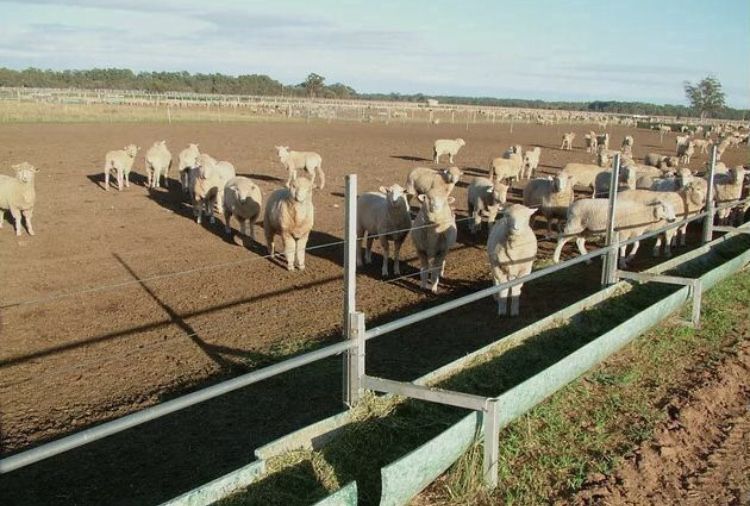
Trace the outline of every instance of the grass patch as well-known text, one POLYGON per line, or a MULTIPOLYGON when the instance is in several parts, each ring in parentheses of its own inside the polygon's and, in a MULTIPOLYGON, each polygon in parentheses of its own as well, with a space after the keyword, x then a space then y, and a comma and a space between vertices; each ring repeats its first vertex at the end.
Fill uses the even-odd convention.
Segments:
MULTIPOLYGON (((415 504, 537 504, 567 498, 585 484, 592 473, 609 473, 623 456, 639 443, 651 437, 656 426, 666 416, 663 407, 688 370, 717 363, 740 338, 732 329, 745 320, 750 299, 750 272, 744 272, 718 285, 704 297, 702 330, 696 331, 670 319, 635 341, 602 365, 562 389, 501 433, 499 487, 490 494, 481 487, 482 447, 475 444, 452 468, 416 500, 415 504)), ((377 504, 380 497, 380 469, 429 440, 463 417, 466 411, 416 401, 372 396, 356 409, 354 422, 320 452, 298 452, 274 462, 274 472, 245 491, 220 503, 224 505, 277 504, 309 504, 355 479, 358 484, 361 504, 377 504)), ((503 347, 500 354, 480 358, 464 370, 440 383, 439 387, 495 397, 546 368, 679 288, 671 285, 641 284, 528 339, 503 347)), ((718 246, 714 253, 675 270, 675 274, 698 276, 748 248, 750 241, 739 237, 718 246)))

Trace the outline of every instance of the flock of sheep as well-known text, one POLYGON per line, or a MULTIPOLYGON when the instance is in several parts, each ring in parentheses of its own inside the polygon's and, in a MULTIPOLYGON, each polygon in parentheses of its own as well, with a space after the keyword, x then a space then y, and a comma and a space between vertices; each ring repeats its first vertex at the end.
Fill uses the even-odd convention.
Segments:
MULTIPOLYGON (((610 134, 585 134, 585 151, 596 155, 596 163, 567 163, 556 176, 535 177, 542 153, 539 146, 525 151, 517 144, 489 163, 487 177, 474 177, 468 185, 467 202, 470 217, 469 232, 477 234, 484 218, 488 223, 487 255, 495 285, 530 274, 537 254, 537 239, 532 227, 535 212, 544 215, 549 235, 555 221, 559 234, 553 258, 558 263, 564 244, 574 239, 581 254, 586 254, 585 240, 605 233, 609 202, 609 185, 612 177, 611 158, 619 152, 621 164, 615 227, 622 242, 701 212, 706 203, 708 184, 705 178, 685 167, 698 147, 703 153, 714 140, 695 132, 677 138, 675 157, 649 153, 640 164, 632 158, 633 136, 624 137, 619 151, 609 150, 610 134), (525 180, 522 204, 508 203, 508 194, 514 181, 525 180), (574 187, 589 189, 591 198, 576 198, 574 187)), ((262 214, 266 247, 272 258, 275 253, 274 238, 280 235, 288 270, 305 270, 305 248, 314 223, 313 191, 326 185, 320 154, 290 150, 288 146, 275 146, 280 162, 287 172, 287 183, 267 196, 264 207, 261 189, 248 177, 237 176, 233 165, 200 152, 198 144, 190 144, 177 157, 177 168, 184 193, 189 196, 197 223, 206 215, 213 224, 215 211, 223 213, 226 233, 231 234, 230 220, 234 216, 240 223, 240 232, 255 241, 254 226, 262 214)), ((390 242, 394 242, 393 273, 400 276, 400 249, 410 233, 420 264, 420 287, 436 292, 445 268, 447 255, 456 241, 457 229, 452 192, 464 173, 456 166, 440 170, 424 167, 415 168, 407 175, 405 187, 396 184, 359 195, 357 205, 357 265, 372 262, 371 244, 377 237, 383 251, 382 276, 389 276, 390 242), (416 216, 412 216, 411 203, 420 205, 416 216)), ((34 183, 35 168, 26 162, 15 166, 16 177, 0 175, 0 209, 11 210, 18 236, 23 215, 29 234, 33 235, 31 220, 35 198, 34 183)), ((718 162, 713 190, 717 203, 731 202, 746 196, 746 170, 741 166, 729 168, 718 162)), ((109 192, 111 176, 120 190, 130 185, 129 179, 139 147, 132 145, 105 154, 104 187, 109 192)), ((166 186, 173 158, 164 141, 156 142, 144 154, 148 188, 166 186)), ((497 294, 498 314, 511 316, 518 315, 521 284, 497 294)), ((435 140, 432 157, 436 165, 447 154, 450 164, 466 142, 461 138, 435 140)), ((658 236, 653 254, 658 255, 663 244, 666 255, 677 240, 684 246, 686 225, 658 236)), ((718 153, 747 141, 747 133, 730 132, 718 140, 718 153)), ((634 242, 629 254, 621 247, 620 266, 625 267, 638 250, 639 242, 634 242)), ((560 149, 572 150, 576 134, 564 133, 560 149)), ((731 208, 719 212, 722 223, 731 219, 731 208)), ((738 217, 743 216, 748 206, 735 210, 738 217)))

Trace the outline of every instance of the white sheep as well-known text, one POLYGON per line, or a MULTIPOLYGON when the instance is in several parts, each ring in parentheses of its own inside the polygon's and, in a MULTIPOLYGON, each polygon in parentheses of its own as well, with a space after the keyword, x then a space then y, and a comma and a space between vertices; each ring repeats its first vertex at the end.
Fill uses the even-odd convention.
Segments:
POLYGON ((274 239, 276 235, 281 235, 283 248, 288 270, 292 271, 296 268, 300 270, 305 270, 305 248, 314 223, 314 208, 312 200, 313 184, 311 180, 306 178, 294 178, 286 187, 272 192, 266 203, 264 217, 264 230, 268 252, 271 256, 275 255, 274 239))
POLYGON ((200 225, 202 215, 206 214, 210 218, 210 223, 214 223, 214 208, 220 213, 223 209, 223 194, 226 182, 237 176, 233 164, 224 161, 218 162, 208 154, 202 153, 197 160, 199 164, 193 187, 193 209, 196 222, 200 225))
POLYGON ((461 138, 457 138, 455 139, 439 139, 434 142, 433 147, 433 159, 435 163, 439 163, 440 157, 447 154, 449 157, 449 163, 454 164, 453 158, 464 145, 465 147, 465 141, 461 138))
POLYGON ((449 195, 460 180, 463 173, 459 168, 454 166, 447 169, 439 170, 435 170, 430 168, 418 167, 414 169, 408 174, 406 184, 406 192, 410 195, 418 195, 428 193, 431 189, 436 188, 442 189, 449 195))
POLYGON ((624 148, 628 145, 631 149, 634 145, 634 140, 633 136, 629 135, 626 135, 623 140, 622 143, 621 147, 624 148))
POLYGON ((9 210, 13 218, 16 236, 21 235, 22 215, 26 225, 26 229, 29 235, 35 235, 31 221, 36 196, 34 183, 35 175, 39 170, 27 162, 11 166, 15 173, 15 177, 0 174, 0 209, 2 213, 0 217, 0 228, 2 228, 4 220, 4 211, 9 210))
POLYGON ((694 139, 693 142, 696 148, 699 148, 701 154, 707 154, 709 146, 713 145, 713 140, 711 139, 694 139))
POLYGON ((576 136, 575 132, 570 132, 563 134, 562 139, 560 150, 573 150, 573 143, 576 136))
POLYGON ((721 141, 717 147, 717 149, 716 160, 720 160, 724 153, 727 148, 731 143, 730 138, 727 137, 722 140, 721 141))
POLYGON ((153 144, 146 153, 145 158, 145 167, 148 179, 147 186, 154 189, 160 187, 160 178, 164 177, 164 186, 168 187, 168 175, 172 160, 172 156, 166 145, 166 141, 162 140, 153 144))
POLYGON ((105 180, 105 190, 109 191, 110 174, 115 173, 117 184, 119 192, 123 190, 123 186, 130 187, 129 178, 135 158, 140 148, 134 144, 130 144, 121 150, 115 150, 107 152, 105 156, 104 174, 105 180))
MULTIPOLYGON (((537 242, 536 237, 530 225, 530 218, 537 210, 518 204, 512 204, 504 209, 502 218, 495 223, 490 232, 487 244, 488 257, 494 285, 498 285, 527 275, 531 272, 537 252, 537 242)), ((498 304, 498 315, 505 316, 508 308, 507 302, 510 297, 510 317, 519 315, 520 299, 523 284, 518 284, 510 288, 501 290, 495 297, 498 304)))
POLYGON ((501 207, 507 200, 508 186, 498 181, 493 181, 487 178, 481 177, 475 177, 469 185, 467 195, 467 203, 468 213, 473 219, 469 226, 471 232, 475 235, 481 226, 482 219, 482 215, 487 216, 487 221, 490 228, 494 222, 501 207))
POLYGON ((525 179, 531 179, 533 175, 534 171, 536 171, 539 165, 541 153, 541 148, 537 146, 530 150, 525 151, 523 157, 523 172, 522 177, 525 179))
POLYGON ((290 151, 288 146, 275 146, 277 153, 282 164, 288 170, 288 177, 287 184, 297 177, 297 171, 301 169, 305 170, 314 184, 316 173, 320 178, 320 183, 319 188, 323 189, 325 185, 325 175, 322 169, 322 158, 318 153, 302 151, 290 151))
POLYGON ((494 158, 491 162, 489 169, 489 179, 493 181, 503 181, 516 179, 519 180, 524 169, 523 158, 521 154, 515 153, 510 153, 507 158, 504 157, 494 158))
MULTIPOLYGON (((559 238, 553 256, 553 262, 558 263, 561 255, 562 249, 566 243, 575 238, 578 249, 581 255, 588 254, 585 245, 586 239, 602 235, 606 233, 609 204, 609 199, 601 198, 580 199, 573 202, 569 208, 568 217, 563 233, 559 238)), ((619 241, 625 241, 643 234, 652 223, 664 220, 671 222, 675 221, 675 214, 673 206, 668 202, 655 199, 646 203, 628 200, 617 203, 615 214, 615 230, 619 232, 619 241)), ((629 256, 625 256, 626 246, 620 247, 620 267, 624 268, 635 255, 639 247, 639 242, 634 242, 629 256)))
POLYGON ((455 200, 452 196, 447 196, 441 189, 434 189, 429 192, 418 196, 422 206, 414 221, 412 233, 412 238, 420 263, 420 285, 422 289, 427 289, 429 283, 432 292, 437 293, 440 276, 444 274, 447 253, 456 241, 457 233, 455 218, 450 206, 455 200))
POLYGON ((695 151, 695 144, 691 141, 687 141, 687 143, 678 145, 678 156, 681 163, 685 164, 689 164, 691 158, 695 151))
MULTIPOLYGON (((714 198, 717 205, 725 204, 734 201, 738 200, 742 197, 744 181, 746 170, 741 166, 730 168, 726 174, 715 175, 714 180, 714 198)), ((724 225, 728 224, 733 210, 731 206, 717 211, 717 216, 719 223, 724 225)))
POLYGON ((529 207, 539 207, 546 220, 548 233, 552 234, 552 221, 557 219, 558 230, 560 222, 566 219, 569 206, 574 201, 574 194, 573 187, 575 183, 575 177, 562 171, 553 177, 532 179, 523 189, 523 205, 529 207))
POLYGON ((607 169, 603 168, 598 165, 571 162, 564 165, 562 172, 572 176, 575 178, 576 184, 593 189, 597 175, 603 172, 608 172, 612 169, 607 169))
POLYGON ((656 191, 676 191, 690 183, 694 180, 693 176, 690 170, 686 168, 681 168, 673 175, 662 177, 641 176, 637 179, 635 188, 656 191))
POLYGON ((655 167, 664 169, 665 168, 672 168, 676 167, 679 163, 678 157, 674 156, 669 156, 663 155, 656 153, 648 153, 644 159, 644 164, 655 167))
POLYGON ((610 138, 609 133, 604 133, 606 134, 601 134, 597 135, 597 140, 598 148, 600 149, 609 150, 609 142, 610 138))
POLYGON ((223 194, 223 211, 225 222, 225 230, 226 234, 231 234, 231 229, 230 222, 233 214, 240 223, 240 234, 247 236, 248 234, 247 228, 249 224, 249 237, 255 242, 254 226, 260 215, 262 204, 262 194, 260 188, 250 179, 246 177, 238 176, 230 179, 225 183, 223 194))
MULTIPOLYGON (((636 189, 637 181, 637 172, 629 166, 619 168, 619 173, 618 192, 629 189, 636 189)), ((610 171, 602 171, 596 177, 594 183, 594 197, 605 197, 609 195, 612 172, 610 171)))
MULTIPOLYGON (((179 173, 183 192, 192 193, 194 182, 195 173, 199 164, 198 160, 200 155, 198 144, 191 144, 179 153, 178 160, 178 165, 177 169, 179 173)), ((190 201, 194 198, 190 194, 190 201)))
POLYGON ((598 146, 597 134, 591 130, 589 133, 584 135, 586 146, 586 152, 591 153, 596 153, 598 146))
POLYGON ((357 197, 357 235, 359 243, 357 249, 357 266, 362 266, 362 242, 366 240, 365 255, 365 261, 368 265, 372 260, 371 246, 376 235, 383 251, 383 259, 381 273, 384 278, 389 275, 388 263, 390 254, 389 247, 389 241, 394 241, 394 253, 393 258, 395 275, 400 275, 400 250, 412 226, 406 191, 398 183, 386 188, 381 185, 378 192, 367 192, 357 197))

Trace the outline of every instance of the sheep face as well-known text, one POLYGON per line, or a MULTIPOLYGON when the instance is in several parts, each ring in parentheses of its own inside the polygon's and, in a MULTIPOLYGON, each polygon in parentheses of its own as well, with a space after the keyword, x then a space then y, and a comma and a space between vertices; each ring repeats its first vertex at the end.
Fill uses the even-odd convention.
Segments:
POLYGON ((289 147, 287 146, 275 146, 275 148, 279 157, 282 162, 288 158, 289 154, 289 147))
POLYGON ((40 171, 27 162, 23 162, 23 163, 13 166, 16 176, 18 180, 25 183, 32 182, 34 178, 34 175, 40 171))
POLYGON ((706 195, 699 187, 692 183, 685 186, 685 191, 686 199, 692 204, 698 206, 702 206, 705 202, 706 195))
POLYGON ((670 223, 674 222, 676 219, 676 214, 673 206, 671 203, 662 201, 661 200, 657 200, 647 204, 653 207, 653 216, 655 220, 665 220, 670 223))
POLYGON ((518 204, 513 204, 503 209, 503 216, 506 221, 510 235, 512 236, 529 227, 530 218, 537 210, 535 207, 534 209, 518 204))
POLYGON ((296 178, 289 185, 289 190, 293 200, 302 203, 310 200, 313 188, 311 180, 304 178, 296 178))
POLYGON ((135 158, 135 157, 140 149, 141 148, 133 144, 124 147, 124 149, 123 149, 127 155, 131 158, 135 158))
POLYGON ((456 141, 456 143, 460 146, 465 146, 465 141, 461 138, 457 138, 456 141))
POLYGON ((507 200, 507 195, 509 186, 502 183, 496 183, 492 188, 488 188, 487 192, 491 194, 491 199, 494 204, 504 204, 507 200))
POLYGON ((446 179, 448 183, 454 183, 454 184, 459 182, 460 178, 463 174, 459 168, 454 166, 444 170, 445 179, 446 179))
MULTIPOLYGON (((439 215, 443 210, 455 201, 454 197, 447 196, 441 192, 430 191, 429 194, 421 194, 417 197, 422 204, 422 209, 425 211, 428 218, 439 215)), ((430 221, 434 221, 431 218, 430 221)))
POLYGON ((408 204, 406 190, 398 184, 394 184, 387 188, 382 186, 379 189, 380 192, 386 195, 386 200, 390 208, 397 208, 405 205, 408 210, 408 204))

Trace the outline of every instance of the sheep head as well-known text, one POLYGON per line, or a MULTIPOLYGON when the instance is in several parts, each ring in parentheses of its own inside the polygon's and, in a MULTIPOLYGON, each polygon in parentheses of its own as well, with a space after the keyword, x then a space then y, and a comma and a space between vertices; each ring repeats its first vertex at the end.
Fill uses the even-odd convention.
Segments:
POLYGON ((291 196, 294 201, 301 203, 311 200, 313 187, 311 180, 303 177, 299 178, 295 178, 289 183, 288 188, 291 196))
POLYGON ((530 218, 538 209, 536 208, 531 208, 518 204, 511 204, 510 206, 506 206, 503 211, 503 216, 507 224, 508 230, 511 236, 520 232, 525 229, 529 228, 530 218))
POLYGON ((443 190, 436 190, 432 189, 426 194, 420 194, 417 198, 422 204, 421 212, 425 214, 429 221, 434 221, 431 217, 436 217, 443 213, 447 207, 449 210, 449 205, 455 202, 455 197, 447 196, 443 190))
POLYGON ((27 162, 23 162, 12 166, 15 172, 17 179, 24 183, 33 182, 34 176, 39 170, 27 162))
POLYGON ((507 200, 507 194, 510 186, 500 182, 496 182, 493 186, 487 189, 487 191, 491 196, 491 201, 495 204, 504 204, 507 200))
POLYGON ((656 221, 665 220, 670 223, 674 222, 676 220, 676 216, 674 208, 671 203, 660 200, 656 200, 646 204, 653 208, 653 216, 656 221))
POLYGON ((124 149, 123 149, 127 155, 131 158, 135 158, 135 157, 140 149, 141 148, 133 144, 132 144, 125 146, 124 149))

